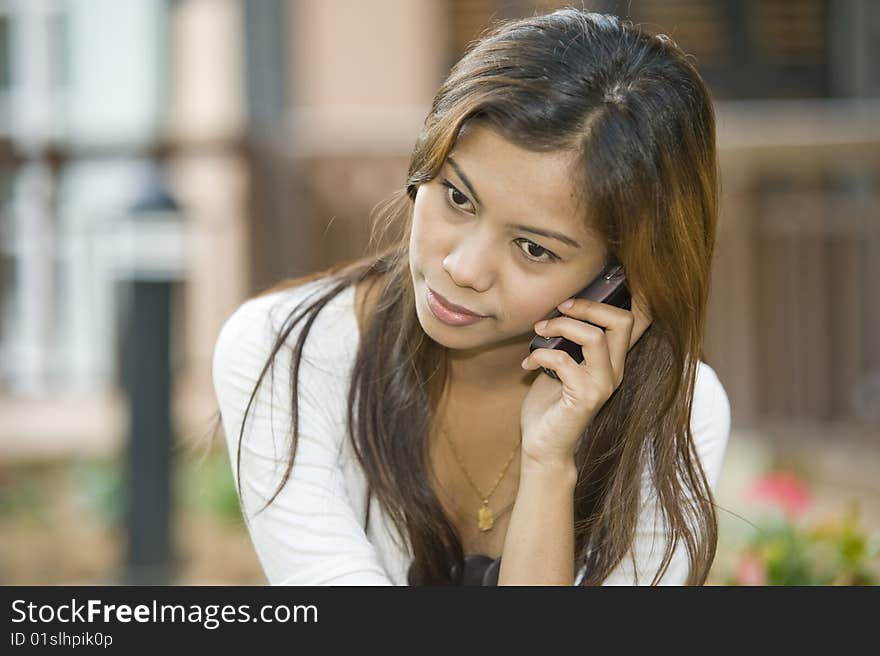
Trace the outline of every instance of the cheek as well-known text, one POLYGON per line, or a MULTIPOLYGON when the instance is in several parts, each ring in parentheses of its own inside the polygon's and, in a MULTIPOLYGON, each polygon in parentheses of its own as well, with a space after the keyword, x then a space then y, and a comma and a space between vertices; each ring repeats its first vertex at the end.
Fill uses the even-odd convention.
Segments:
POLYGON ((550 289, 545 285, 535 284, 535 281, 520 277, 519 282, 510 283, 510 287, 516 291, 505 294, 504 304, 504 313, 505 321, 509 323, 511 329, 529 331, 536 322, 543 319, 548 319, 555 310, 557 302, 554 295, 560 293, 554 288, 550 289))
POLYGON ((539 291, 530 297, 530 302, 521 306, 516 315, 523 321, 532 324, 540 320, 549 318, 556 308, 552 298, 545 293, 539 291))
POLYGON ((413 212, 412 228, 410 238, 410 253, 414 259, 424 261, 425 258, 441 252, 445 241, 442 220, 438 219, 437 208, 431 207, 431 202, 423 197, 424 195, 420 193, 417 197, 413 212))
POLYGON ((523 305, 521 317, 525 320, 536 322, 543 319, 548 319, 561 314, 556 306, 571 295, 566 293, 571 286, 562 284, 558 281, 554 281, 547 284, 534 285, 530 287, 529 302, 523 305))

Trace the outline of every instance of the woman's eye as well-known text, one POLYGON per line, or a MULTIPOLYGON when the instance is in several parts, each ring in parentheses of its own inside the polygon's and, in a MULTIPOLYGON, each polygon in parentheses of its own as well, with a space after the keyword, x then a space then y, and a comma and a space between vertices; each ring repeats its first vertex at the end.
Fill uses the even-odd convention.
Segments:
MULTIPOLYGON (((559 259, 554 253, 525 238, 521 238, 516 241, 525 244, 526 248, 523 252, 524 256, 531 262, 540 263, 545 263, 555 261, 559 259), (532 253, 532 248, 540 252, 536 255, 532 253)), ((448 180, 443 180, 442 184, 447 188, 446 196, 450 204, 457 209, 462 209, 462 205, 458 203, 470 204, 469 199, 453 185, 448 180)))
POLYGON ((464 205, 459 203, 469 204, 470 202, 468 198, 448 181, 443 181, 443 185, 448 188, 446 195, 452 206, 458 209, 463 209, 464 205))
POLYGON ((527 239, 522 238, 517 241, 525 245, 525 250, 521 249, 525 255, 530 261, 542 263, 554 261, 559 258, 555 254, 527 239), (541 252, 537 255, 534 255, 530 252, 533 248, 541 252), (547 256, 544 260, 539 257, 543 254, 547 256))

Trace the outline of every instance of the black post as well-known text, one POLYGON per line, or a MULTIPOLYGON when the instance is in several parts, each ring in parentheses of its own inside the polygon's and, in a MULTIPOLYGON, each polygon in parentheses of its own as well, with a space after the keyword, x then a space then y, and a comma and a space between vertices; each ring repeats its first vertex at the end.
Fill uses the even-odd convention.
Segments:
POLYGON ((124 282, 124 304, 128 309, 123 327, 123 383, 130 405, 130 435, 127 459, 127 553, 123 577, 125 585, 171 585, 176 574, 171 536, 172 512, 172 449, 173 437, 171 417, 171 310, 174 285, 182 279, 184 226, 178 205, 169 195, 160 167, 154 164, 141 198, 132 206, 130 216, 120 226, 119 248, 123 255, 119 273, 124 282))
POLYGON ((170 535, 171 505, 171 463, 170 368, 170 327, 171 281, 134 280, 130 283, 131 299, 125 351, 125 386, 130 404, 131 430, 127 461, 128 513, 127 517, 128 539, 125 577, 127 585, 169 585, 172 577, 172 559, 170 535))

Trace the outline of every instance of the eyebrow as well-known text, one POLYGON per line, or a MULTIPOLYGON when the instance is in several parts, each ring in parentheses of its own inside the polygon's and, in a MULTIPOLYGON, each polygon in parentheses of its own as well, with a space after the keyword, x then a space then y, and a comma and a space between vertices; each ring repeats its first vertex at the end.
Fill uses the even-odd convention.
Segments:
MULTIPOLYGON (((575 248, 580 249, 582 245, 573 239, 562 233, 550 230, 519 224, 510 224, 509 222, 508 226, 519 230, 557 240, 575 248)), ((473 196, 477 204, 481 203, 472 185, 458 164, 451 156, 447 156, 446 160, 456 173, 473 196)))

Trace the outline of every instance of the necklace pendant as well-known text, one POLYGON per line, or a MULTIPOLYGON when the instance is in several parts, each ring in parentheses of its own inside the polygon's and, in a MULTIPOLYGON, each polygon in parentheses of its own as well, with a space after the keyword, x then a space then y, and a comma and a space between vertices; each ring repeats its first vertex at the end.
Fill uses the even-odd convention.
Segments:
POLYGON ((482 505, 479 509, 478 514, 478 528, 482 531, 488 531, 493 527, 494 521, 493 515, 488 505, 488 502, 484 500, 482 505))

